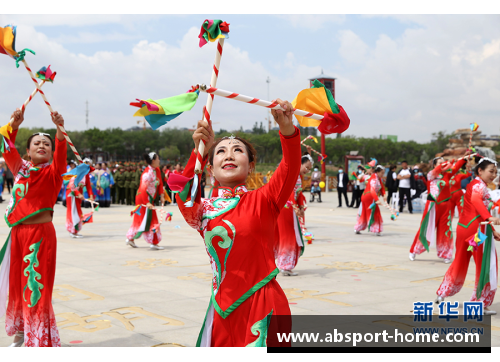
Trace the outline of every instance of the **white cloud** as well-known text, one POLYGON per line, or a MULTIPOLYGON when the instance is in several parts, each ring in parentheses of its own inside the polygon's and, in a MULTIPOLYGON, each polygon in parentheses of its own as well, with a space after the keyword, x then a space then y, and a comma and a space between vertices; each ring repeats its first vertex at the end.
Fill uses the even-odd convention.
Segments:
POLYGON ((340 55, 346 60, 350 62, 363 63, 369 48, 355 33, 350 30, 343 30, 339 32, 340 47, 339 50, 340 55))

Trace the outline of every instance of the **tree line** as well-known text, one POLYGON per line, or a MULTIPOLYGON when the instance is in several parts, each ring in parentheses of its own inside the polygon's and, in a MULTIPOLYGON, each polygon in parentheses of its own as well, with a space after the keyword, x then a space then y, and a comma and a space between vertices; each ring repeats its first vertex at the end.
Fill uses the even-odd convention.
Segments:
MULTIPOLYGON (((137 129, 125 130, 118 128, 111 128, 103 130, 94 128, 83 131, 68 131, 68 134, 79 152, 84 156, 91 156, 94 160, 96 155, 102 155, 104 161, 141 161, 143 153, 153 151, 159 154, 163 162, 186 162, 189 157, 193 147, 192 132, 187 129, 167 128, 157 131, 149 129, 137 129)), ((339 138, 326 138, 326 145, 327 163, 335 165, 343 164, 345 155, 353 151, 358 151, 358 155, 364 156, 367 162, 372 158, 376 158, 380 163, 385 164, 397 163, 405 159, 411 164, 427 161, 445 149, 451 134, 442 131, 433 134, 433 140, 426 143, 420 143, 413 141, 404 141, 394 142, 388 139, 368 138, 349 136, 343 136, 339 138)), ((266 164, 277 164, 281 159, 281 148, 278 130, 272 130, 268 132, 263 127, 256 124, 252 130, 247 133, 242 130, 232 132, 233 134, 246 139, 253 143, 258 153, 258 162, 266 164)), ((26 147, 26 140, 35 132, 45 132, 55 137, 56 129, 32 128, 20 128, 15 142, 18 149, 22 155, 26 147)), ((220 130, 215 137, 230 136, 231 132, 220 130)), ((316 144, 312 141, 307 141, 313 148, 320 151, 320 143, 316 144)), ((71 150, 68 146, 68 159, 75 159, 71 150)), ((312 134, 306 129, 302 129, 302 134, 312 134)))

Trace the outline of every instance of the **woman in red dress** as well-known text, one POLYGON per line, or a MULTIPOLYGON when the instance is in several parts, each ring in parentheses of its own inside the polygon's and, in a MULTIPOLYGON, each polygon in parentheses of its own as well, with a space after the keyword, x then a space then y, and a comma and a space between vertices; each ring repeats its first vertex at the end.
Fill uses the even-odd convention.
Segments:
MULTIPOLYGON (((283 159, 268 183, 255 191, 247 191, 245 184, 247 177, 255 167, 256 151, 247 141, 233 136, 214 141, 213 131, 206 121, 198 121, 198 128, 193 135, 195 147, 183 175, 170 175, 169 184, 174 191, 179 190, 184 179, 186 187, 176 196, 179 207, 188 224, 199 232, 204 241, 213 270, 212 296, 196 346, 229 346, 233 347, 254 346, 266 346, 277 332, 291 332, 290 310, 286 296, 275 278, 279 271, 276 267, 273 249, 276 221, 294 188, 300 169, 300 132, 293 124, 292 104, 277 99, 278 104, 286 111, 272 110, 273 117, 280 127, 280 136, 283 152, 283 159), (194 174, 198 145, 202 139, 207 143, 208 157, 215 179, 219 182, 218 196, 210 199, 201 199, 199 189, 200 176, 194 174)), ((203 155, 203 168, 207 160, 207 155, 203 155)), ((291 345, 283 342, 279 345, 291 345)))
POLYGON ((284 207, 281 211, 278 218, 275 239, 276 245, 275 250, 276 262, 277 266, 282 274, 288 276, 295 276, 299 274, 293 271, 297 264, 299 257, 303 254, 305 243, 304 231, 305 227, 304 222, 304 214, 306 206, 306 199, 302 192, 302 177, 312 169, 313 161, 310 155, 304 155, 301 159, 301 166, 300 173, 293 191, 284 207))
MULTIPOLYGON (((475 169, 476 178, 467 186, 464 201, 464 209, 460 216, 457 228, 456 251, 455 258, 445 275, 442 283, 437 291, 437 303, 442 302, 444 298, 453 296, 461 290, 465 281, 471 256, 473 257, 476 267, 475 286, 470 301, 483 301, 485 309, 484 314, 497 314, 487 308, 493 303, 493 301, 497 287, 498 261, 494 241, 490 239, 490 243, 485 242, 473 251, 468 250, 470 239, 480 230, 483 234, 487 234, 486 225, 480 225, 481 222, 488 221, 495 225, 500 225, 500 219, 491 216, 490 211, 492 202, 487 185, 493 181, 497 173, 497 162, 483 157, 475 169), (489 271, 489 280, 478 293, 477 289, 482 269, 482 266, 489 271), (483 266, 483 256, 487 252, 491 263, 483 266)), ((492 228, 492 235, 496 241, 500 241, 500 233, 494 230, 492 226, 487 226, 492 228)))
POLYGON ((433 162, 434 169, 428 173, 429 192, 420 227, 415 237, 411 247, 409 256, 410 260, 414 261, 416 256, 427 250, 435 239, 438 257, 442 259, 446 264, 450 263, 453 255, 453 239, 451 201, 451 193, 450 182, 453 177, 467 161, 464 159, 458 161, 453 165, 449 162, 445 162, 443 158, 435 158, 433 162))
POLYGON ((160 163, 159 156, 154 152, 144 155, 144 159, 148 165, 141 175, 140 184, 135 200, 136 206, 134 210, 131 214, 133 217, 133 222, 126 236, 126 244, 134 248, 137 248, 134 240, 139 238, 142 234, 152 250, 160 250, 165 249, 158 245, 162 238, 158 216, 156 211, 153 206, 155 198, 160 194, 160 199, 161 205, 164 205, 165 199, 163 184, 159 167, 160 163))
MULTIPOLYGON (((20 347, 23 343, 28 347, 59 347, 61 344, 51 301, 55 274, 57 241, 54 227, 52 223, 53 211, 63 180, 61 175, 66 172, 66 158, 67 146, 64 136, 58 127, 55 142, 48 134, 36 133, 27 140, 27 151, 30 161, 23 160, 14 147, 3 150, 3 157, 15 176, 15 183, 5 217, 7 224, 12 228, 8 238, 0 252, 0 318, 5 314, 6 331, 8 336, 15 336, 13 347, 20 347), (8 307, 5 311, 5 303, 8 293, 8 307)), ((24 115, 18 108, 13 115, 12 129, 9 133, 10 141, 14 144, 18 129, 24 119, 24 115)), ((64 119, 55 111, 51 117, 55 125, 64 125, 64 119)))
POLYGON ((374 172, 367 182, 366 187, 361 199, 360 212, 357 218, 357 222, 354 229, 355 233, 359 234, 368 227, 369 231, 376 233, 377 236, 381 236, 383 229, 383 221, 379 207, 382 203, 379 199, 379 195, 384 196, 384 200, 386 200, 385 190, 381 179, 385 171, 384 167, 380 165, 377 165, 374 172))

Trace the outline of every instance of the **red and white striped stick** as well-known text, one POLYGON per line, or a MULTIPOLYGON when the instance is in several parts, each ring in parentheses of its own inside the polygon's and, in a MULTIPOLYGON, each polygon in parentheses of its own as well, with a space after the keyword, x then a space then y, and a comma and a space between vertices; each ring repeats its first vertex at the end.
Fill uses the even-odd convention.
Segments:
MULTIPOLYGON (((224 42, 224 38, 220 38, 217 44, 217 48, 211 79, 211 87, 216 87, 219 72, 221 56, 222 56, 224 42)), ((196 163, 195 168, 195 174, 200 174, 202 171, 202 167, 201 163, 205 150, 205 141, 199 143, 196 163)), ((210 117, 213 103, 214 95, 210 94, 207 98, 207 102, 204 111, 204 118, 211 126, 211 121, 210 117)))
MULTIPOLYGON (((326 158, 326 156, 324 156, 319 152, 315 150, 311 147, 311 151, 312 151, 318 155, 319 156, 323 158, 326 158)), ((312 139, 312 136, 307 136, 302 142, 301 140, 301 145, 304 145, 306 140, 311 139, 312 139)))
MULTIPOLYGON (((281 107, 277 102, 271 102, 255 98, 224 90, 218 89, 214 87, 207 88, 205 84, 200 84, 199 87, 200 90, 212 95, 216 95, 227 98, 237 100, 243 102, 260 106, 272 109, 280 110, 285 111, 281 107)), ((299 109, 295 109, 293 113, 303 117, 310 118, 317 120, 323 120, 324 116, 312 113, 299 109)))
MULTIPOLYGON (((21 108, 21 112, 25 112, 24 111, 26 107, 30 102, 36 94, 38 92, 38 88, 36 88, 31 94, 27 100, 24 103, 21 108)), ((39 84, 40 88, 44 85, 46 81, 44 80, 39 84)), ((10 123, 11 125, 14 120, 14 118, 12 118, 10 119, 10 123)))
MULTIPOLYGON (((54 112, 44 93, 41 89, 40 85, 33 74, 26 61, 23 59, 22 61, 25 67, 36 86, 38 91, 42 97, 49 110, 51 114, 51 116, 54 112)), ((79 154, 74 145, 71 141, 67 133, 62 125, 58 125, 59 128, 63 134, 67 142, 70 146, 78 160, 81 164, 83 162, 79 154)))

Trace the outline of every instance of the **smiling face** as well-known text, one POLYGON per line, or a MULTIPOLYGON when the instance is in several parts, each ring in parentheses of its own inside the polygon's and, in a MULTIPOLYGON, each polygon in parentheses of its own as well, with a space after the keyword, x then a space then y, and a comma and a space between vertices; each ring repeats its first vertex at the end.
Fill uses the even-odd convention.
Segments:
POLYGON ((218 143, 214 151, 213 163, 212 168, 214 176, 222 186, 233 187, 245 183, 247 177, 253 170, 255 166, 255 162, 249 162, 249 155, 246 146, 240 141, 236 139, 225 139, 218 143))
POLYGON ((480 178, 486 183, 488 184, 493 182, 497 175, 497 169, 495 165, 493 164, 489 164, 484 170, 480 169, 478 169, 478 173, 480 178))
POLYGON ((30 146, 27 150, 27 154, 30 156, 31 162, 35 165, 49 162, 52 156, 52 146, 51 141, 48 137, 40 135, 35 135, 31 140, 30 146))
POLYGON ((300 175, 304 176, 305 174, 309 173, 312 167, 312 165, 310 161, 307 161, 301 165, 300 174, 300 175))

